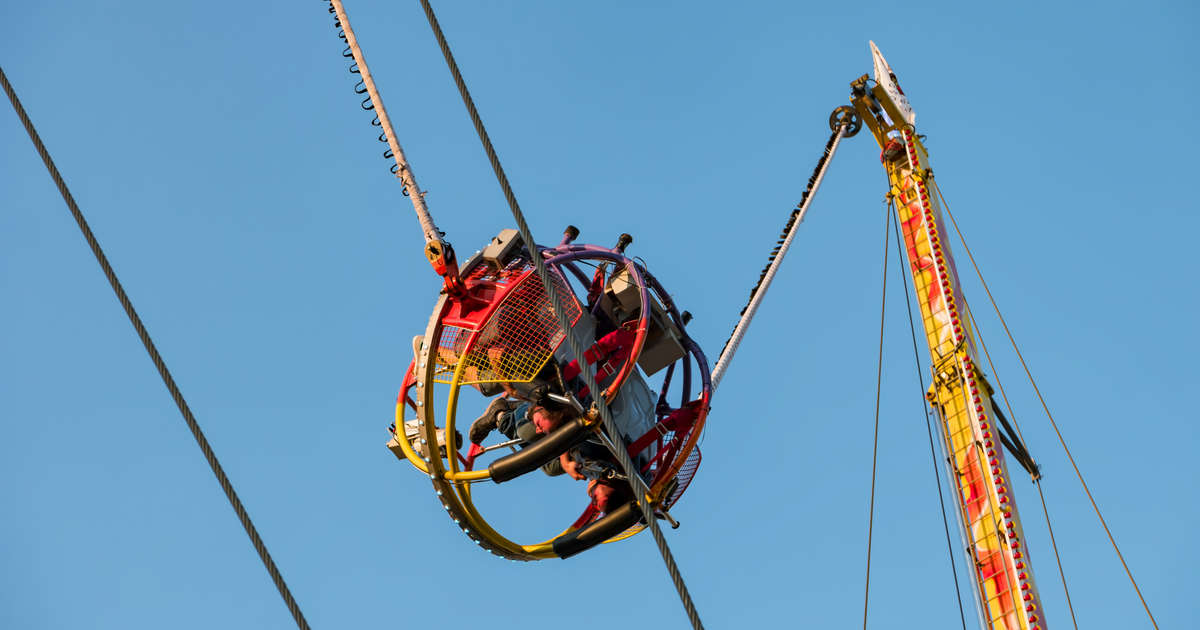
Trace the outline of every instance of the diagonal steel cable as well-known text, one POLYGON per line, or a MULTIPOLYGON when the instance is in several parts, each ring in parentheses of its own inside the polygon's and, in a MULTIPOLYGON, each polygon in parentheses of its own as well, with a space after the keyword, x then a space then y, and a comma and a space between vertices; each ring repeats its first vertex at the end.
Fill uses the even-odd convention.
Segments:
POLYGON ((132 304, 50 155, 2 69, 0 67, 0 83, 77 223, 97 260, 189 428, 258 554, 299 628, 305 630, 310 628, 297 603, 217 458, 132 304))
POLYGON ((1153 626, 1157 629, 1157 623, 1147 603, 1106 522, 1065 440, 1020 350, 974 258, 940 189, 934 179, 933 187, 946 211, 981 283, 1002 326, 1053 429, 1104 530, 1109 540, 1153 626))
POLYGON ((875 501, 880 405, 882 378, 882 366, 886 304, 887 264, 889 256, 891 217, 891 208, 885 203, 885 241, 883 249, 883 277, 881 293, 881 306, 876 388, 874 422, 872 462, 868 536, 867 541, 867 555, 864 594, 863 627, 866 630, 868 618, 869 590, 873 531, 873 520, 875 501))
MULTIPOLYGON (((571 326, 561 305, 561 300, 542 259, 537 253, 534 239, 472 99, 429 1, 421 0, 421 4, 492 167, 523 239, 530 252, 535 270, 545 289, 561 329, 570 331, 571 326)), ((614 447, 613 440, 606 440, 626 476, 635 487, 635 494, 644 519, 652 534, 692 626, 696 630, 702 630, 703 626, 678 566, 657 523, 653 507, 649 502, 649 491, 625 448, 614 447)), ((584 350, 574 335, 567 334, 566 339, 574 356, 581 367, 585 383, 592 392, 601 391, 588 364, 582 360, 584 350)), ((608 407, 602 396, 595 396, 604 428, 609 436, 615 436, 616 445, 622 443, 608 407)))
MULTIPOLYGON (((962 630, 966 630, 965 614, 952 543, 946 512, 945 497, 938 468, 938 460, 933 439, 929 407, 922 394, 921 402, 926 424, 928 440, 940 507, 940 511, 943 521, 949 559, 953 577, 956 599, 959 609, 962 630)), ((904 289, 906 310, 910 327, 910 333, 914 355, 914 362, 922 393, 927 390, 924 382, 912 308, 912 299, 907 282, 908 272, 900 273, 904 289)), ((904 244, 899 229, 900 221, 893 222, 893 232, 896 240, 897 258, 903 267, 905 258, 903 252, 904 244)))
MULTIPOLYGON (((1028 453, 1028 448, 1023 438, 1016 415, 1009 400, 998 371, 993 362, 980 327, 974 317, 969 303, 964 299, 966 314, 976 337, 988 363, 990 371, 996 382, 996 386, 1002 397, 1009 416, 1016 431, 1020 446, 1028 453)), ((1032 480, 1039 493, 1047 528, 1064 592, 1065 597, 1074 628, 1078 630, 1078 624, 1069 590, 1068 582, 1059 552, 1042 487, 1040 474, 1032 475, 1032 480)))
POLYGON ((1040 478, 1034 481, 1039 494, 1047 527, 1058 567, 1069 611, 1075 630, 1078 630, 1078 625, 1061 559, 1057 545, 1046 502, 1042 488, 1041 480, 1040 478))

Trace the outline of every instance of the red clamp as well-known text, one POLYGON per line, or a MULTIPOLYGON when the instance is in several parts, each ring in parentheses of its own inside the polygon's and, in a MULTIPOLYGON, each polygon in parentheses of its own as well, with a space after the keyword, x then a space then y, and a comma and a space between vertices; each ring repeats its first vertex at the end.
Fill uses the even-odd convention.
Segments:
POLYGON ((472 470, 475 458, 484 452, 484 448, 481 444, 472 443, 469 448, 465 460, 464 469, 468 471, 472 470))

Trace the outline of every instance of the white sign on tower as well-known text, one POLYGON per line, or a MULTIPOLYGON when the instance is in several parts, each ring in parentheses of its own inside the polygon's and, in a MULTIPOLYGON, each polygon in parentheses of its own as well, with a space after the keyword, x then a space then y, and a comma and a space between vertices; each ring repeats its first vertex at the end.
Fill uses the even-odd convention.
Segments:
POLYGON ((915 114, 904 93, 899 86, 895 75, 874 42, 870 42, 874 65, 874 79, 879 86, 883 88, 901 112, 906 122, 911 125, 915 120, 915 114))

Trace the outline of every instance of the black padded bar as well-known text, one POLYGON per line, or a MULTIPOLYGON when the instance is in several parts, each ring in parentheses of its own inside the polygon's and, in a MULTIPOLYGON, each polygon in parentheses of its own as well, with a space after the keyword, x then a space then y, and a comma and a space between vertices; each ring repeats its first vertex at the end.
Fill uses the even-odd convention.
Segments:
POLYGON ((493 461, 488 467, 490 477, 496 484, 511 480, 532 471, 557 458, 586 436, 591 429, 583 418, 579 417, 567 422, 531 445, 514 453, 493 461))
POLYGON ((603 517, 592 523, 574 531, 559 537, 552 542, 552 547, 555 554, 564 559, 587 550, 624 531, 642 519, 642 513, 635 500, 629 502, 611 511, 603 517))

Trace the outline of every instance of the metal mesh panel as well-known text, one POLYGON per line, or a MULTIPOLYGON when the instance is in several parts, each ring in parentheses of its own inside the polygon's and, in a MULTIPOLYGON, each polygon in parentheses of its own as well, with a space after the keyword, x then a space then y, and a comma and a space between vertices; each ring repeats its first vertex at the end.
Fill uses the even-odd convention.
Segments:
POLYGON ((701 461, 701 453, 699 448, 695 447, 688 456, 678 473, 676 477, 678 481, 678 486, 667 499, 664 503, 667 508, 670 508, 683 494, 691 482, 699 468, 701 461))
MULTIPOLYGON (((691 451, 677 475, 679 482, 677 487, 663 503, 664 508, 669 509, 681 498, 697 472, 701 461, 701 454, 698 447, 691 451)), ((634 535, 645 529, 645 524, 637 523, 620 533, 604 542, 609 543, 619 541, 634 535)))
POLYGON ((452 378, 454 371, 473 332, 469 329, 453 326, 446 326, 443 330, 438 341, 438 345, 435 358, 435 372, 434 381, 440 383, 449 383, 452 378))
MULTIPOLYGON (((449 383, 460 361, 466 361, 460 383, 464 385, 497 382, 520 383, 532 381, 565 338, 565 333, 559 326, 540 279, 531 273, 521 279, 505 296, 489 318, 473 336, 471 330, 450 326, 444 329, 438 348, 438 374, 434 382, 449 383)), ((560 296, 564 299, 564 308, 572 325, 579 319, 582 309, 570 288, 557 270, 551 270, 552 279, 560 296)))

